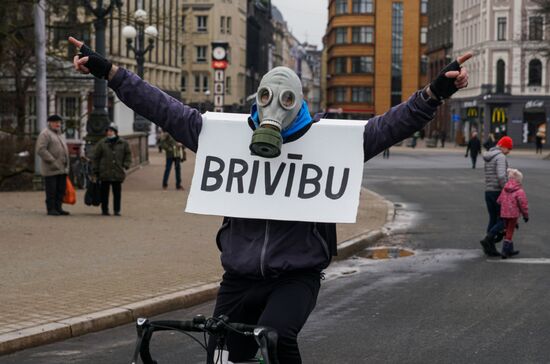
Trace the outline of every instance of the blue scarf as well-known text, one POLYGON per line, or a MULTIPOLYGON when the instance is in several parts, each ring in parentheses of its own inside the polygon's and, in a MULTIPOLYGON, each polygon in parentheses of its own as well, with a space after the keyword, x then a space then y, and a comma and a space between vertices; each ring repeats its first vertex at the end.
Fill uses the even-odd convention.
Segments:
MULTIPOLYGON (((286 129, 282 130, 281 134, 284 143, 288 137, 299 131, 311 123, 312 119, 309 112, 308 106, 306 101, 304 100, 301 108, 298 114, 294 120, 286 129)), ((256 128, 260 126, 259 116, 256 104, 253 104, 251 110, 251 118, 256 128)))

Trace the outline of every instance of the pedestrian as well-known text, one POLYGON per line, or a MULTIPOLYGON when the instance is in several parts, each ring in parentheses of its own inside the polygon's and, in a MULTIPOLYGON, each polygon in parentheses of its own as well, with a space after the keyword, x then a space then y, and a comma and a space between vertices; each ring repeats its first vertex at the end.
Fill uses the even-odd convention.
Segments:
POLYGON ((509 154, 513 147, 513 141, 509 136, 504 136, 498 141, 497 146, 484 153, 483 157, 485 162, 485 199, 489 217, 486 235, 480 242, 486 255, 493 257, 501 255, 495 248, 495 244, 502 239, 503 235, 504 224, 500 216, 500 206, 497 202, 501 192, 508 180, 507 175, 508 164, 506 156, 509 154))
POLYGON ((413 134, 412 139, 411 147, 414 148, 412 149, 416 148, 418 138, 420 137, 420 133, 421 132, 417 131, 413 134))
POLYGON ((162 153, 161 138, 161 134, 162 136, 163 132, 162 128, 156 127, 155 140, 155 144, 158 149, 158 153, 162 153))
MULTIPOLYGON (((337 251, 336 225, 332 223, 270 219, 251 217, 236 217, 231 215, 225 217, 215 240, 221 252, 220 260, 225 271, 218 292, 213 316, 226 315, 230 321, 269 326, 278 333, 277 354, 278 362, 286 364, 302 364, 297 337, 316 305, 324 271, 337 251)), ((128 70, 116 66, 75 39, 70 37, 70 42, 80 49, 80 54, 74 58, 74 68, 82 73, 91 73, 98 78, 105 79, 121 101, 167 131, 178 141, 194 152, 198 151, 203 135, 201 131, 207 125, 200 112, 175 100, 159 89, 150 85, 128 70)), ((285 143, 296 141, 305 134, 316 121, 311 118, 307 104, 303 98, 303 86, 297 74, 288 67, 276 67, 262 77, 250 117, 251 133, 247 133, 248 148, 259 157, 269 158, 275 155, 285 143), (287 135, 284 130, 292 130, 287 135)), ((426 126, 432 119, 441 103, 468 84, 468 74, 462 64, 472 57, 472 53, 466 53, 443 69, 430 84, 417 91, 406 101, 391 108, 388 112, 370 119, 360 131, 363 136, 362 160, 367 161, 426 126)), ((254 340, 229 333, 226 341, 229 361, 247 361, 254 357, 258 347, 254 340)), ((208 345, 208 361, 213 362, 214 351, 221 344, 212 338, 208 345)), ((267 202, 266 209, 274 208, 267 202)))
POLYGON ((490 133, 486 141, 484 142, 483 147, 488 151, 492 148, 496 146, 495 137, 496 136, 492 133, 490 133))
POLYGON ((477 132, 473 132, 471 137, 468 143, 466 152, 465 157, 466 158, 467 158, 469 153, 471 158, 472 164, 472 169, 475 169, 478 155, 481 153, 481 143, 478 137, 478 133, 477 132))
POLYGON ((444 148, 445 146, 446 138, 447 134, 445 130, 442 130, 439 136, 441 140, 441 147, 444 148))
POLYGON ((385 148, 387 149, 384 149, 383 155, 383 159, 389 159, 390 155, 390 148, 385 148))
POLYGON ((546 136, 546 125, 543 123, 538 127, 535 139, 536 147, 536 154, 542 154, 543 146, 546 136))
POLYGON ((163 132, 160 137, 160 144, 162 148, 166 154, 166 161, 162 184, 163 189, 166 189, 168 185, 168 181, 171 170, 172 165, 174 165, 175 174, 176 182, 176 190, 183 190, 181 183, 181 163, 186 160, 186 154, 183 146, 181 143, 177 142, 167 133, 163 132))
POLYGON ((521 214, 525 223, 527 223, 529 219, 528 206, 528 200, 522 186, 523 175, 519 170, 510 168, 507 171, 508 181, 504 187, 497 201, 501 208, 500 216, 504 222, 506 231, 505 235, 505 239, 503 243, 502 254, 503 259, 519 254, 519 251, 514 250, 513 237, 514 230, 516 229, 518 220, 521 214))
POLYGON ((67 145, 64 137, 62 133, 62 118, 58 115, 52 115, 47 118, 47 126, 39 135, 36 142, 36 153, 41 159, 41 173, 44 179, 44 183, 46 198, 47 215, 53 216, 68 215, 70 213, 62 209, 62 205, 66 187, 66 180, 69 170, 69 155, 67 145))
POLYGON ((101 139, 96 145, 94 150, 93 165, 93 171, 94 175, 100 182, 102 215, 110 216, 109 209, 109 193, 111 187, 113 194, 113 210, 115 216, 120 216, 121 206, 121 185, 125 178, 126 174, 125 170, 129 169, 131 165, 131 154, 128 142, 122 138, 118 136, 118 127, 112 122, 107 129, 105 138, 101 139))

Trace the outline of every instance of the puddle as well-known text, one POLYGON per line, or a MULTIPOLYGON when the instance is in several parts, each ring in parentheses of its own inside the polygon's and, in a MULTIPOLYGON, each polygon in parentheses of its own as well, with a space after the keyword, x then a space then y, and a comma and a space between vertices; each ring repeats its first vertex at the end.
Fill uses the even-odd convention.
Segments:
POLYGON ((361 257, 375 260, 386 259, 393 259, 412 256, 415 253, 411 250, 397 247, 378 247, 376 248, 370 248, 363 251, 357 254, 357 255, 361 257))

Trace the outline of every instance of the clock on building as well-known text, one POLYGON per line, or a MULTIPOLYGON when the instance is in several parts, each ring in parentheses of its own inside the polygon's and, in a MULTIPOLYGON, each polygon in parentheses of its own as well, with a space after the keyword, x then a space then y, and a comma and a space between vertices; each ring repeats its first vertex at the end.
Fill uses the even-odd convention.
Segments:
POLYGON ((216 46, 215 48, 214 46, 212 53, 213 59, 220 61, 225 59, 227 53, 225 48, 222 46, 216 46))

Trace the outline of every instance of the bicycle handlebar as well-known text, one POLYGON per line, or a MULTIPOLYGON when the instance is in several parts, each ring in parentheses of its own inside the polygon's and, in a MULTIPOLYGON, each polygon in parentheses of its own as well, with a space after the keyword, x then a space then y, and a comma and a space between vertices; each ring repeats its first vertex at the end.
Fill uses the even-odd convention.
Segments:
POLYGON ((152 321, 142 318, 137 319, 136 327, 138 334, 138 338, 132 364, 137 364, 138 355, 140 356, 144 364, 159 364, 152 358, 149 347, 152 336, 155 331, 164 331, 175 330, 185 332, 200 332, 207 333, 216 337, 225 337, 228 332, 235 332, 247 336, 254 336, 259 348, 265 364, 278 364, 277 353, 277 344, 278 336, 276 331, 270 328, 261 326, 238 323, 231 323, 227 321, 227 317, 211 318, 207 319, 200 315, 198 315, 191 321, 162 320, 156 321, 152 321))

